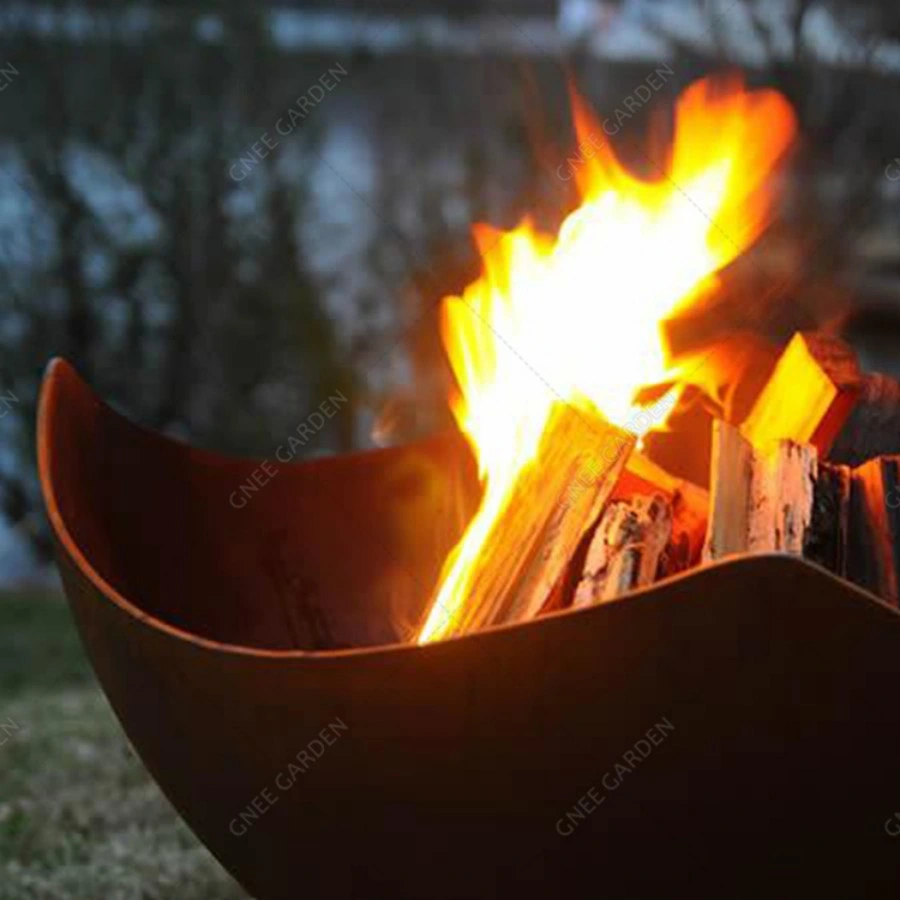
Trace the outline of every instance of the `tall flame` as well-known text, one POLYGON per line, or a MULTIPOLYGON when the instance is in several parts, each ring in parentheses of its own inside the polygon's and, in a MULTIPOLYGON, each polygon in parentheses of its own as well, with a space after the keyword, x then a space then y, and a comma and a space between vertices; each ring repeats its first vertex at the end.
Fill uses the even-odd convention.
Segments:
MULTIPOLYGON (((477 226, 474 234, 483 259, 483 274, 459 296, 443 300, 441 333, 460 391, 451 401, 454 416, 476 453, 484 491, 479 509, 445 563, 436 597, 417 641, 424 643, 454 634, 463 611, 482 548, 525 468, 535 464, 537 449, 555 403, 568 403, 640 435, 662 421, 674 401, 669 395, 654 409, 642 410, 632 400, 641 386, 678 381, 679 372, 668 358, 660 325, 684 311, 715 284, 716 273, 742 253, 766 227, 772 206, 767 180, 795 134, 795 117, 788 102, 774 90, 746 91, 738 80, 699 81, 683 92, 676 105, 674 138, 663 174, 649 182, 626 172, 607 143, 576 172, 583 203, 565 219, 556 238, 539 234, 528 220, 508 233, 477 226)), ((581 147, 603 132, 586 107, 574 98, 576 129, 581 147)))

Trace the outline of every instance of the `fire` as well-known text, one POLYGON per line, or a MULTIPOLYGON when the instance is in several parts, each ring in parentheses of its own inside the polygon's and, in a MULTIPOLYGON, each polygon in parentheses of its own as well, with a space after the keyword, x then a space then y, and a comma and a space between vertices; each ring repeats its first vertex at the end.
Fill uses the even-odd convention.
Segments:
MULTIPOLYGON (((565 219, 556 238, 538 233, 528 220, 505 234, 480 225, 474 232, 483 260, 483 274, 459 296, 443 300, 441 334, 460 390, 451 400, 453 413, 476 454, 484 491, 479 509, 445 563, 436 597, 418 638, 420 644, 454 635, 462 617, 480 554, 496 522, 527 467, 535 465, 538 446, 555 403, 572 404, 586 416, 601 416, 639 436, 661 424, 675 400, 671 392, 655 408, 641 409, 632 399, 642 386, 678 381, 687 375, 669 360, 660 325, 685 311, 715 285, 716 273, 745 251, 767 225, 771 207, 770 174, 794 136, 795 119, 788 101, 772 90, 747 91, 739 81, 702 80, 685 91, 676 104, 674 137, 664 172, 653 181, 642 180, 625 170, 607 144, 577 173, 582 204, 565 219)), ((575 97, 576 128, 581 142, 602 131, 589 110, 575 97)))

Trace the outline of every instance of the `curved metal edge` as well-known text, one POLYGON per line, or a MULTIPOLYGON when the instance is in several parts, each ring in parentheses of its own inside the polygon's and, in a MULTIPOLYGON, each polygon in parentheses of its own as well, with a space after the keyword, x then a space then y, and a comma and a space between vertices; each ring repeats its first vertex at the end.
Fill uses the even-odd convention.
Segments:
MULTIPOLYGON (((492 626, 474 634, 453 637, 439 643, 422 646, 400 643, 326 651, 274 650, 214 641, 177 627, 145 612, 121 594, 101 575, 84 555, 74 540, 61 513, 55 491, 53 472, 55 413, 59 403, 58 394, 64 381, 70 381, 112 415, 160 442, 203 457, 218 465, 243 464, 256 461, 222 455, 189 446, 134 423, 104 403, 66 359, 56 357, 48 363, 42 384, 39 403, 37 433, 39 479, 48 516, 59 547, 72 561, 85 579, 103 596, 142 625, 206 650, 261 659, 301 659, 319 662, 402 652, 428 653, 439 647, 458 642, 489 641, 494 636, 511 630, 539 627, 543 621, 568 616, 603 615, 605 610, 618 605, 654 600, 674 581, 698 579, 698 590, 702 588, 703 574, 715 569, 751 567, 763 558, 784 567, 787 574, 792 568, 804 568, 843 587, 856 600, 869 602, 900 619, 900 612, 869 592, 808 561, 782 554, 762 554, 755 556, 741 556, 717 562, 702 569, 679 574, 631 592, 607 604, 579 609, 568 608, 525 622, 492 626)), ((300 462, 293 465, 328 465, 327 459, 311 462, 300 462)), ((353 455, 388 453, 390 450, 374 450, 353 455)))

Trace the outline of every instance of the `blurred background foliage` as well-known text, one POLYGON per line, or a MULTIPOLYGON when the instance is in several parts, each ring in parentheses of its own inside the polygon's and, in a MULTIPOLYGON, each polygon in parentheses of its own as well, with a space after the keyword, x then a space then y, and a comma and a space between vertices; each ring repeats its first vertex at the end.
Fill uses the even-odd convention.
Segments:
POLYGON ((45 555, 48 544, 34 471, 34 426, 40 374, 51 355, 65 355, 114 405, 150 427, 220 451, 266 456, 328 394, 342 389, 353 401, 306 450, 313 454, 365 446, 373 429, 399 439, 447 424, 445 375, 434 313, 440 296, 460 289, 477 269, 469 229, 476 220, 509 227, 526 213, 552 228, 575 202, 572 180, 561 177, 574 154, 565 81, 571 76, 602 116, 614 112, 661 60, 673 69, 665 87, 633 113, 614 141, 625 157, 638 160, 649 118, 670 107, 679 89, 702 74, 738 64, 753 82, 780 87, 798 108, 802 129, 780 218, 754 256, 736 265, 722 299, 741 324, 765 319, 770 332, 842 314, 849 297, 868 309, 896 306, 898 183, 887 174, 900 149, 898 99, 900 16, 895 4, 772 0, 597 2, 590 0, 387 0, 266 4, 218 1, 107 3, 50 1, 7 3, 0 16, 0 124, 0 390, 14 397, 0 423, 0 511, 19 539, 45 555), (282 136, 275 126, 335 66, 347 73, 282 136))

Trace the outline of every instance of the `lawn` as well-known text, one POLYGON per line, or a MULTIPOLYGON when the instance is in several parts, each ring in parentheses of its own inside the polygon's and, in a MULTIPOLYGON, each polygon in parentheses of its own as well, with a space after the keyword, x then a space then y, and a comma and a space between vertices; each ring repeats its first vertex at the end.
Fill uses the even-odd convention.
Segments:
POLYGON ((149 777, 124 736, 94 678, 64 600, 53 592, 0 593, 0 900, 239 900, 247 897, 189 831, 149 777))

